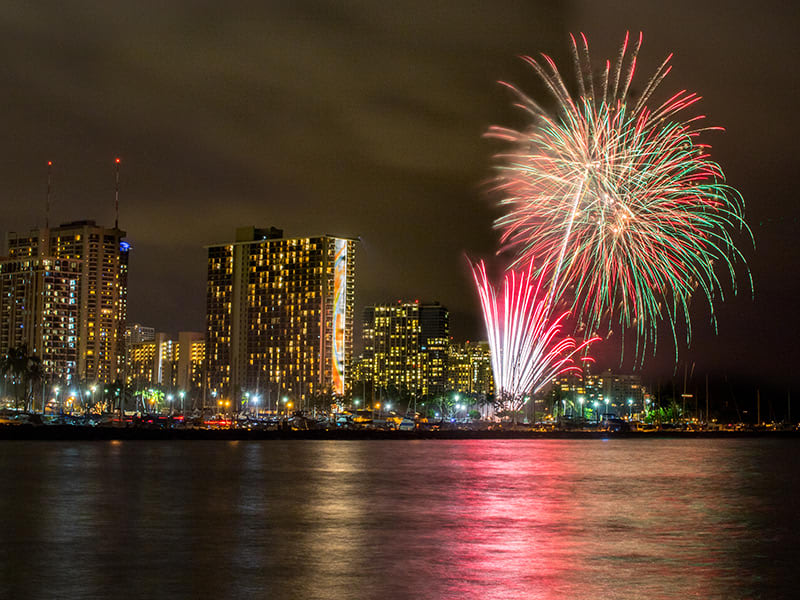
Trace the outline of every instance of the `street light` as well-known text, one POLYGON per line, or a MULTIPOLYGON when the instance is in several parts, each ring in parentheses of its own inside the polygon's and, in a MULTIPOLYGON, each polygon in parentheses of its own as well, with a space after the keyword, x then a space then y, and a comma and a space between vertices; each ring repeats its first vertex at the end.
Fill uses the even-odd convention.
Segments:
POLYGON ((256 394, 251 397, 252 404, 255 405, 254 412, 257 419, 258 416, 258 406, 259 398, 256 394))
POLYGON ((597 421, 599 422, 599 402, 595 401, 594 400, 593 404, 596 420, 597 421))
POLYGON ((282 399, 282 401, 284 405, 284 413, 288 415, 287 410, 288 397, 286 396, 285 395, 282 399))
POLYGON ((55 400, 57 405, 59 405, 59 394, 60 390, 59 386, 55 386, 53 389, 53 390, 55 394, 55 400))
POLYGON ((580 405, 581 415, 581 419, 585 418, 584 417, 584 408, 585 398, 579 396, 578 401, 580 405))
POLYGON ((185 400, 184 402, 185 397, 185 393, 183 390, 179 391, 179 396, 181 400, 181 413, 184 417, 185 415, 185 400))
POLYGON ((633 400, 629 398, 627 402, 628 403, 629 411, 629 421, 631 420, 632 416, 632 410, 633 400))
POLYGON ((170 414, 171 416, 173 412, 172 403, 174 398, 172 394, 168 394, 166 398, 170 405, 170 414))

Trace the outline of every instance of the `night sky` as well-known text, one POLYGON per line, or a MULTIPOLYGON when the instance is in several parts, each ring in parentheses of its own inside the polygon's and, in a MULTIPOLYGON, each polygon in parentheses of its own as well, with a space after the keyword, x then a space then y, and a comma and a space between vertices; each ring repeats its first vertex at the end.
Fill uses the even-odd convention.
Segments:
MULTIPOLYGON (((450 309, 455 339, 483 337, 464 255, 492 257, 498 239, 490 224, 498 214, 486 192, 492 155, 499 147, 481 137, 490 124, 521 125, 499 78, 536 92, 536 77, 516 56, 546 51, 569 73, 568 32, 586 32, 596 61, 614 56, 626 30, 645 32, 637 82, 642 83, 669 52, 675 52, 673 71, 662 85, 660 99, 685 87, 704 96, 697 110, 728 131, 707 136, 731 184, 743 192, 756 246, 740 239, 755 282, 755 299, 748 291, 718 307, 719 335, 714 335, 702 303, 695 307, 694 344, 680 354, 697 372, 784 389, 796 376, 800 261, 795 250, 798 224, 796 193, 798 118, 798 17, 790 3, 769 0, 757 3, 674 1, 669 3, 621 2, 601 8, 599 2, 379 2, 375 1, 213 2, 22 2, 6 3, 0 17, 0 97, 3 230, 25 230, 44 225, 46 160, 54 160, 53 223, 86 218, 113 224, 113 157, 122 157, 121 224, 132 244, 129 319, 167 332, 204 328, 205 244, 231 240, 237 225, 278 226, 289 236, 329 233, 362 237, 358 255, 357 314, 365 304, 403 299, 439 300, 450 309)), ((647 377, 669 377, 676 370, 670 342, 643 367, 647 377)), ((618 366, 619 340, 612 338, 598 352, 602 366, 618 366)))

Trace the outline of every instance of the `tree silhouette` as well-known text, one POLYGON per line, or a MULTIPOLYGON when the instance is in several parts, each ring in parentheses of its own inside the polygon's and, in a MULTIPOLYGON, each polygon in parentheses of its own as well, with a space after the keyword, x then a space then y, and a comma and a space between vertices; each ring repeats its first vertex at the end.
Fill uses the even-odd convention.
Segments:
POLYGON ((26 344, 10 349, 0 358, 0 372, 7 383, 10 379, 14 394, 15 406, 18 410, 23 406, 28 410, 32 409, 35 385, 42 380, 44 373, 43 366, 39 357, 35 355, 30 355, 26 344))

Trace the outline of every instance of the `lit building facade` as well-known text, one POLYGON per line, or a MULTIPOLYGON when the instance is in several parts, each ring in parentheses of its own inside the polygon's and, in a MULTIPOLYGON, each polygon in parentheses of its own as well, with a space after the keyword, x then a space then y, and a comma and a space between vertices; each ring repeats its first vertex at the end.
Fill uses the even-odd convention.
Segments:
POLYGON ((419 303, 396 303, 398 304, 366 306, 363 315, 363 329, 364 351, 360 367, 362 377, 379 389, 394 388, 399 394, 411 396, 422 394, 422 369, 420 351, 419 303))
POLYGON ((205 333, 197 332, 179 332, 178 337, 176 351, 177 374, 176 381, 178 389, 190 392, 194 397, 203 389, 206 349, 205 333))
POLYGON ((493 394, 493 379, 491 367, 491 355, 489 345, 487 341, 475 342, 468 341, 462 344, 451 344, 448 353, 448 389, 459 393, 468 395, 474 398, 485 398, 493 394))
POLYGON ((600 376, 604 399, 609 400, 609 404, 616 410, 617 414, 622 414, 628 410, 630 404, 636 412, 644 407, 644 401, 649 398, 646 388, 642 385, 641 376, 637 374, 626 374, 614 373, 609 369, 600 376))
POLYGON ((423 395, 430 396, 437 396, 443 394, 447 387, 447 363, 450 340, 449 335, 449 311, 439 303, 431 303, 421 304, 419 310, 420 332, 420 348, 422 368, 423 395))
POLYGON ((556 412, 571 414, 575 411, 594 418, 604 414, 615 414, 621 416, 644 410, 646 401, 650 400, 650 395, 641 380, 641 376, 637 374, 622 374, 607 370, 600 374, 593 374, 587 364, 582 375, 568 374, 557 377, 553 383, 557 398, 561 405, 555 407, 556 412))
POLYGON ((68 223, 57 227, 31 231, 26 235, 11 233, 8 238, 8 253, 10 258, 44 257, 74 261, 80 268, 77 288, 78 319, 77 326, 77 380, 87 382, 111 382, 123 376, 124 364, 124 332, 127 315, 127 289, 129 244, 124 240, 125 232, 117 228, 104 228, 89 220, 68 223))
POLYGON ((160 384, 157 375, 160 370, 158 363, 157 357, 159 353, 159 344, 154 340, 132 344, 127 348, 127 357, 128 363, 126 371, 126 383, 137 391, 160 384))
POLYGON ((124 336, 124 341, 127 346, 144 342, 155 340, 155 329, 152 327, 147 327, 137 323, 126 325, 124 336))
POLYGON ((437 303, 426 304, 399 301, 398 303, 368 306, 364 308, 363 329, 364 348, 362 376, 380 390, 393 388, 402 396, 416 397, 441 395, 447 387, 447 365, 449 342, 449 326, 447 309, 437 303))
POLYGON ((77 370, 78 352, 78 327, 79 317, 78 302, 80 270, 80 261, 37 256, 22 258, 0 259, 0 352, 5 353, 12 349, 26 347, 29 355, 40 358, 43 373, 48 380, 69 383, 74 379, 77 370))
POLYGON ((175 391, 183 391, 189 393, 193 398, 199 396, 202 387, 205 358, 205 335, 199 332, 180 332, 176 341, 164 333, 154 334, 153 339, 131 344, 128 349, 127 383, 137 391, 152 387, 175 391))
POLYGON ((212 395, 238 397, 247 392, 259 393, 269 401, 285 395, 301 401, 319 393, 346 394, 350 383, 355 277, 355 240, 331 236, 284 238, 280 229, 238 228, 235 242, 208 247, 207 326, 206 344, 208 389, 212 395))

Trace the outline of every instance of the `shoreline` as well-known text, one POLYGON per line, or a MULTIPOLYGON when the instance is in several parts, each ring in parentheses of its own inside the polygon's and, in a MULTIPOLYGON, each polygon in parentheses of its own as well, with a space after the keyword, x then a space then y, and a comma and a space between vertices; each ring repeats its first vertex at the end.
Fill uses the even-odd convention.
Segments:
POLYGON ((586 431, 554 431, 546 432, 522 430, 483 430, 395 431, 368 429, 360 430, 291 430, 273 431, 238 429, 153 429, 138 427, 103 427, 6 425, 0 427, 0 440, 91 441, 157 441, 180 440, 233 441, 304 440, 337 440, 348 441, 371 440, 485 440, 550 439, 590 440, 605 439, 734 439, 753 438, 776 439, 800 439, 800 431, 708 431, 608 432, 586 431))

